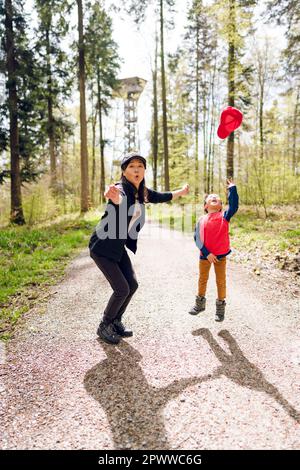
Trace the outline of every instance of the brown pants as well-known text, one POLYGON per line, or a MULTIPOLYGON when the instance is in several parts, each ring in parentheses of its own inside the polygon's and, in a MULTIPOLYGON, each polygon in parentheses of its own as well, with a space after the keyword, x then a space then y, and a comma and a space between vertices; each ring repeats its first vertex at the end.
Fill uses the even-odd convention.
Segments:
MULTIPOLYGON (((223 301, 226 297, 226 257, 222 257, 217 263, 214 263, 214 268, 216 277, 216 281, 218 294, 218 299, 223 301)), ((200 259, 199 264, 199 270, 198 293, 199 296, 205 296, 211 263, 207 260, 200 259)))

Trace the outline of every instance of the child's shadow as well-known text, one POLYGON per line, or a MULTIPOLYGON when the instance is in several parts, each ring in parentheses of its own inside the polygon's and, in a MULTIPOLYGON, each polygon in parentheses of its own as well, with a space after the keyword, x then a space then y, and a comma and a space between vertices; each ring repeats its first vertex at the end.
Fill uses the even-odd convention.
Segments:
POLYGON ((188 387, 212 379, 217 378, 219 374, 209 374, 202 377, 195 377, 176 380, 166 387, 158 388, 149 384, 139 363, 142 358, 139 352, 123 340, 117 347, 108 345, 101 342, 101 346, 104 348, 107 358, 88 371, 85 376, 84 383, 86 390, 94 399, 98 401, 105 412, 109 423, 116 449, 123 449, 127 447, 134 449, 148 448, 153 449, 170 449, 167 439, 162 411, 168 401, 176 397, 188 387))
POLYGON ((214 338, 211 332, 204 327, 193 332, 193 336, 202 336, 206 340, 219 361, 223 364, 216 370, 216 374, 223 375, 239 385, 255 390, 264 392, 268 394, 277 401, 290 416, 298 423, 300 423, 300 414, 281 394, 276 387, 271 384, 266 380, 261 371, 244 356, 242 351, 233 337, 227 330, 223 330, 218 333, 219 336, 228 343, 231 354, 226 353, 214 338))

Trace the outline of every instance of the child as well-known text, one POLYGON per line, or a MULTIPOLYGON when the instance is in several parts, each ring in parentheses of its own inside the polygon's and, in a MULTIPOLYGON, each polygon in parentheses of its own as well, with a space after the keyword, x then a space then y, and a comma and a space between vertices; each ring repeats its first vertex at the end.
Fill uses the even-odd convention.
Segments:
POLYGON ((215 264, 214 265, 218 295, 216 302, 216 321, 223 321, 225 313, 226 283, 226 256, 231 252, 230 248, 229 231, 229 222, 231 218, 238 210, 238 195, 236 187, 232 180, 227 179, 227 187, 229 191, 229 207, 227 211, 222 211, 222 202, 220 198, 217 194, 210 194, 205 197, 204 208, 206 215, 202 216, 196 225, 194 237, 197 246, 200 250, 199 272, 198 293, 195 304, 188 313, 195 315, 205 310, 206 300, 205 295, 211 264, 215 264))

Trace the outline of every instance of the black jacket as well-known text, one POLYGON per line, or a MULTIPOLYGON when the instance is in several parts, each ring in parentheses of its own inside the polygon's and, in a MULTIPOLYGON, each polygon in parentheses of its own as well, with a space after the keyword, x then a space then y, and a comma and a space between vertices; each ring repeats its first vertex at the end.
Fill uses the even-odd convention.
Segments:
MULTIPOLYGON (((142 213, 135 223, 135 230, 136 236, 128 235, 128 230, 130 222, 132 218, 135 203, 138 198, 138 192, 134 185, 129 182, 124 176, 121 181, 116 184, 123 198, 121 205, 114 204, 111 200, 108 201, 105 212, 98 224, 90 239, 89 246, 90 251, 99 256, 103 256, 119 262, 121 259, 125 245, 134 253, 136 253, 137 247, 137 234, 141 229, 145 222, 145 205, 143 201, 140 206, 142 213)), ((147 188, 147 202, 152 203, 169 202, 172 198, 172 192, 158 192, 147 188)))

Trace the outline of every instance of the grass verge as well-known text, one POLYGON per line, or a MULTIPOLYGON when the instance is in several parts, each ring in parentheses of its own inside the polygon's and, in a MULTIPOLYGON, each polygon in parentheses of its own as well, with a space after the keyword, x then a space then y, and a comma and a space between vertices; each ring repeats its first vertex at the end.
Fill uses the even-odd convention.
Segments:
POLYGON ((21 227, 9 226, 0 230, 0 340, 8 340, 15 325, 22 315, 38 302, 42 302, 47 296, 47 288, 56 283, 61 279, 70 260, 88 245, 89 237, 99 218, 96 214, 91 212, 83 217, 77 216, 70 216, 66 219, 52 222, 43 225, 30 227, 26 226, 21 227))

